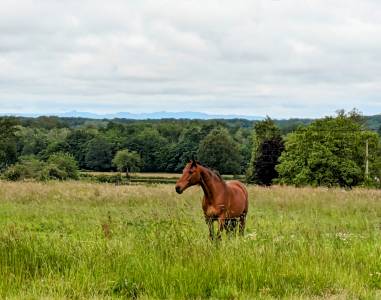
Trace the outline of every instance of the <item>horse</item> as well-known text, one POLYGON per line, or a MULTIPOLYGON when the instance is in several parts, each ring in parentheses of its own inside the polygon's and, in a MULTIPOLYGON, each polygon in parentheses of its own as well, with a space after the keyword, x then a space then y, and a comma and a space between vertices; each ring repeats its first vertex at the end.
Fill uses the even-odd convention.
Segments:
POLYGON ((185 166, 181 176, 176 183, 175 189, 178 194, 181 194, 188 188, 195 185, 200 185, 203 190, 204 194, 202 202, 202 207, 205 219, 209 229, 209 236, 212 241, 214 237, 213 221, 218 221, 217 239, 221 239, 221 234, 224 229, 229 233, 235 232, 238 219, 239 221, 239 232, 242 237, 244 235, 246 216, 248 212, 248 192, 244 185, 238 181, 233 181, 225 182, 219 174, 193 159, 185 166))

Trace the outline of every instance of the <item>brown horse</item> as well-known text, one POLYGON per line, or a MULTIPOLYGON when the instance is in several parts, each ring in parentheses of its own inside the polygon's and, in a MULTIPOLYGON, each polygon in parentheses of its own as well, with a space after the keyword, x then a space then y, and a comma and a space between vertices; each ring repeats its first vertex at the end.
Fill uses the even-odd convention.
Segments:
POLYGON ((238 181, 225 182, 220 175, 192 159, 192 161, 185 166, 182 177, 176 182, 176 192, 180 194, 190 186, 199 185, 203 188, 204 194, 202 205, 206 222, 209 228, 210 239, 214 239, 213 221, 218 221, 218 227, 217 238, 221 239, 221 234, 224 228, 229 233, 234 232, 237 222, 239 218, 239 231, 242 236, 244 233, 246 217, 248 210, 248 193, 244 185, 238 181))

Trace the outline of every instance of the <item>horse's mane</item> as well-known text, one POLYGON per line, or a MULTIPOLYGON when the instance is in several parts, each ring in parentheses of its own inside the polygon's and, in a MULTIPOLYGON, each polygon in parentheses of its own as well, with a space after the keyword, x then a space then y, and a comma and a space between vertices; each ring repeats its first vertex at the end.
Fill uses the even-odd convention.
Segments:
POLYGON ((218 170, 212 169, 214 168, 209 167, 206 165, 198 161, 197 160, 197 164, 198 164, 208 169, 209 170, 221 180, 223 181, 223 179, 218 170))

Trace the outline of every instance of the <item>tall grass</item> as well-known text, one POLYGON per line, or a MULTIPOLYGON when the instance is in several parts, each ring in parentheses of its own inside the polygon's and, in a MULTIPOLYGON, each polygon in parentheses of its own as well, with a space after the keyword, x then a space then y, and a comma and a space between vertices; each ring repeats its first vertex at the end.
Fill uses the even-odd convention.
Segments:
POLYGON ((381 298, 381 191, 360 189, 349 191, 337 189, 321 189, 281 187, 266 188, 250 187, 250 207, 246 236, 242 238, 224 238, 222 242, 212 243, 208 240, 207 227, 204 222, 200 205, 201 193, 196 187, 178 196, 171 185, 145 186, 120 186, 72 182, 66 183, 49 182, 45 183, 0 183, 0 298, 7 298, 134 298, 150 299, 213 298, 219 299, 286 298, 381 298))

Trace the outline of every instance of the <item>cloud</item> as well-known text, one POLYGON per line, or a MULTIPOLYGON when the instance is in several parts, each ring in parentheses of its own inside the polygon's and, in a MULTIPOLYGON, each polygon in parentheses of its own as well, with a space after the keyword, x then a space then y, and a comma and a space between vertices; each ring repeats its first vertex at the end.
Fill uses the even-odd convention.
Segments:
POLYGON ((108 1, 80 1, 4 0, 0 12, 0 110, 4 112, 58 112, 76 109, 97 112, 170 110, 168 111, 193 110, 215 113, 261 114, 276 117, 313 117, 332 113, 339 108, 358 108, 367 114, 380 113, 381 51, 381 3, 373 0, 356 1, 300 0, 265 1, 261 0, 228 1, 224 0, 194 1, 108 1))

